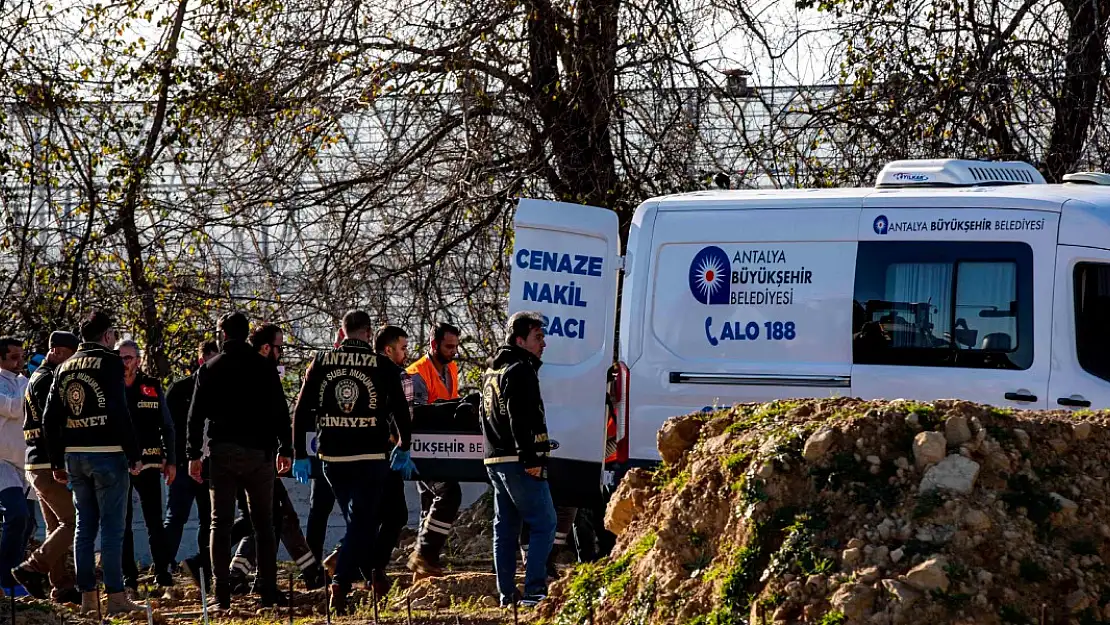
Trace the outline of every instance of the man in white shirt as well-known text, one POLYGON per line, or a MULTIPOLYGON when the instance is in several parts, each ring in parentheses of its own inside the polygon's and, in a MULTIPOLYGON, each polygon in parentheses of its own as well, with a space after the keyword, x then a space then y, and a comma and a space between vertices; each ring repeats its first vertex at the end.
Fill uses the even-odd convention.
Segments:
POLYGON ((3 522, 0 526, 0 588, 13 589, 17 584, 10 572, 22 562, 26 540, 26 528, 29 521, 29 514, 22 468, 26 451, 23 433, 24 411, 24 395, 29 379, 21 374, 24 364, 24 353, 22 341, 12 337, 1 337, 0 342, 0 505, 4 507, 3 522))

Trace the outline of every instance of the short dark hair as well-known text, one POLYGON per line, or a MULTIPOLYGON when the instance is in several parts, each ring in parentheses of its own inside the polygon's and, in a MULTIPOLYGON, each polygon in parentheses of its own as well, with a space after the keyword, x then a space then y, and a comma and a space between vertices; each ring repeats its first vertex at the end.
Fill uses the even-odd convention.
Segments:
POLYGON ((375 340, 374 347, 376 352, 383 352, 385 348, 393 344, 401 338, 408 338, 407 332, 398 326, 390 325, 385 325, 378 330, 375 336, 375 340))
POLYGON ((18 347, 22 348, 24 344, 22 340, 12 336, 4 336, 0 338, 0 356, 6 357, 12 347, 18 347))
POLYGON ((342 327, 345 335, 349 337, 353 333, 365 330, 369 330, 372 324, 369 314, 362 310, 350 310, 343 315, 342 322, 342 327))
POLYGON ((205 340, 200 343, 198 347, 198 351, 202 356, 207 354, 214 353, 219 353, 219 348, 217 342, 213 340, 205 340))
POLYGON ((443 341, 447 334, 452 334, 458 337, 462 335, 459 328, 447 322, 440 322, 435 327, 433 336, 435 341, 439 343, 443 341))
POLYGON ((109 315, 102 311, 93 311, 81 324, 79 330, 82 339, 89 342, 96 342, 102 339, 105 333, 112 328, 113 322, 109 315))
POLYGON ((249 322, 246 316, 239 312, 231 312, 222 317, 219 323, 219 327, 228 340, 246 340, 249 332, 249 322))
POLYGON ((513 314, 509 319, 507 323, 507 331, 506 342, 510 345, 515 345, 515 338, 527 339, 532 330, 543 327, 543 321, 541 313, 532 311, 520 311, 513 314))
POLYGON ((250 344, 256 349, 260 349, 263 345, 272 344, 279 334, 283 332, 280 327, 275 324, 266 322, 256 326, 250 335, 249 340, 250 344))

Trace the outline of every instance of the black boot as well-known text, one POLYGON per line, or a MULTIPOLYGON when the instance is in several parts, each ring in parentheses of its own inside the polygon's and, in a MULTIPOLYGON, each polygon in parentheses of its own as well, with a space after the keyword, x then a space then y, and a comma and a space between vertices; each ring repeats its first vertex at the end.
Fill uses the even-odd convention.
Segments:
POLYGON ((258 595, 261 608, 268 608, 278 606, 287 606, 290 602, 290 597, 281 591, 275 586, 265 587, 260 588, 256 582, 254 590, 254 594, 258 595))
POLYGON ((68 603, 77 605, 81 605, 81 592, 73 587, 61 590, 56 593, 53 599, 54 602, 60 604, 64 604, 68 603))
POLYGON ((230 587, 226 581, 224 582, 217 582, 215 590, 215 607, 221 610, 230 610, 231 606, 231 596, 230 587))
POLYGON ((11 574, 16 581, 25 588, 30 595, 38 599, 46 599, 50 596, 47 589, 48 583, 48 575, 33 571, 22 565, 11 570, 11 574))
POLYGON ((313 563, 303 571, 300 576, 307 590, 313 590, 323 588, 326 582, 323 567, 317 563, 313 563))
POLYGON ((229 592, 233 595, 248 595, 251 591, 251 584, 246 574, 237 571, 229 574, 229 592))

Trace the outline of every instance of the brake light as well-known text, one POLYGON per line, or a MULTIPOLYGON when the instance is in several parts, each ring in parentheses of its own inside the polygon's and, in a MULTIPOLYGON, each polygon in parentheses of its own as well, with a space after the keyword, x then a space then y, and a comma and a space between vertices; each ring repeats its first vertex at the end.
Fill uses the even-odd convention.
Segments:
POLYGON ((615 366, 614 379, 611 386, 610 399, 612 407, 612 411, 607 420, 607 437, 615 438, 615 451, 606 458, 606 462, 627 462, 629 455, 629 405, 628 401, 629 381, 630 377, 628 367, 622 362, 618 362, 615 366))

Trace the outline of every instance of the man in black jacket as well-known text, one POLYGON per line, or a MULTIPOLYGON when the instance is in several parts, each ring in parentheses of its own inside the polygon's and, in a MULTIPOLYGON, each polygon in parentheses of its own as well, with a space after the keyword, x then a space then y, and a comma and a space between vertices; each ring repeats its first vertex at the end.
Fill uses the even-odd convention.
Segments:
POLYGON ((401 369, 383 354, 377 354, 369 342, 370 316, 363 311, 350 311, 344 316, 343 326, 346 338, 336 350, 317 354, 307 370, 294 413, 294 441, 297 459, 294 475, 303 481, 308 476, 307 432, 316 431, 318 456, 322 460, 324 473, 344 514, 347 526, 339 553, 334 582, 331 589, 332 606, 339 615, 348 613, 347 594, 358 577, 373 580, 373 555, 380 528, 380 499, 390 468, 409 477, 414 466, 408 452, 411 436, 409 406, 402 386, 401 369), (397 429, 397 443, 395 448, 390 440, 391 425, 397 429))
POLYGON ((42 419, 50 392, 56 369, 73 355, 79 344, 78 338, 70 332, 56 331, 49 336, 49 350, 43 363, 30 378, 24 402, 24 436, 27 446, 25 466, 26 473, 38 497, 46 526, 46 539, 19 567, 12 570, 13 577, 33 596, 40 599, 47 599, 46 580, 52 587, 49 598, 59 603, 80 603, 80 594, 74 587, 75 581, 67 566, 67 561, 72 550, 76 515, 72 494, 64 485, 55 481, 42 433, 43 426, 42 419))
POLYGON ((139 474, 131 477, 131 487, 127 500, 127 512, 123 554, 123 568, 125 584, 137 598, 138 592, 138 570, 134 553, 134 538, 131 526, 134 513, 132 491, 138 494, 147 535, 148 544, 155 569, 157 585, 164 591, 174 586, 162 517, 162 492, 160 475, 164 473, 167 485, 172 486, 176 476, 175 433, 172 420, 159 381, 140 370, 141 353, 136 341, 124 339, 115 347, 124 364, 126 389, 129 412, 138 437, 142 456, 142 467, 139 474))
POLYGON ((275 367, 247 343, 249 323, 242 313, 230 313, 219 322, 223 340, 222 352, 204 365, 198 373, 187 425, 188 435, 187 452, 191 477, 199 483, 202 478, 205 430, 207 425, 209 468, 212 498, 211 562, 215 581, 215 607, 230 610, 229 570, 232 526, 235 520, 236 492, 241 486, 246 492, 250 515, 254 522, 259 554, 255 588, 263 607, 274 606, 279 600, 276 575, 276 543, 272 522, 274 477, 290 468, 292 452, 289 413, 279 375, 275 367))
POLYGON ((101 311, 89 316, 79 328, 83 341, 76 353, 57 369, 43 417, 45 439, 55 479, 70 486, 77 511, 74 549, 77 584, 82 593, 81 612, 91 613, 99 610, 94 545, 98 533, 101 540, 101 561, 109 615, 142 609, 126 598, 122 572, 122 554, 129 476, 139 474, 140 450, 127 406, 123 362, 111 348, 117 336, 111 318, 101 311))
POLYGON ((500 347, 490 366, 484 374, 480 419, 485 445, 485 463, 494 493, 494 561, 500 599, 503 606, 516 602, 515 576, 517 543, 522 521, 530 527, 528 558, 526 564, 523 605, 534 605, 545 598, 547 589, 546 562, 554 541, 556 516, 547 478, 547 459, 550 448, 538 375, 545 343, 542 317, 535 313, 517 312, 509 318, 506 344, 500 347))
MULTIPOLYGON (((286 473, 274 479, 274 505, 273 518, 275 534, 302 573, 301 577, 309 591, 320 588, 325 584, 324 570, 315 557, 300 526, 299 519, 281 477, 292 477, 286 473)), ((256 546, 253 533, 253 525, 245 499, 245 494, 241 489, 237 495, 241 515, 234 523, 232 533, 232 542, 237 544, 231 563, 230 575, 232 594, 241 594, 249 588, 248 576, 255 570, 256 546)), ((283 344, 283 333, 276 324, 266 323, 254 328, 249 339, 250 344, 276 368, 281 366, 281 351, 273 346, 283 344)))
MULTIPOLYGON (((211 567, 209 562, 211 519, 211 504, 206 465, 202 470, 202 482, 184 478, 189 469, 186 451, 187 431, 187 421, 199 368, 220 353, 216 341, 207 340, 199 345, 197 355, 198 368, 194 373, 173 383, 166 393, 166 401, 174 424, 176 449, 177 473, 181 475, 181 479, 175 479, 169 488, 165 525, 167 549, 171 563, 176 560, 184 528, 188 520, 194 500, 196 502, 198 521, 196 554, 182 561, 183 567, 199 586, 202 570, 207 580, 211 580, 211 567)), ((166 599, 175 598, 172 592, 167 588, 166 599)))

